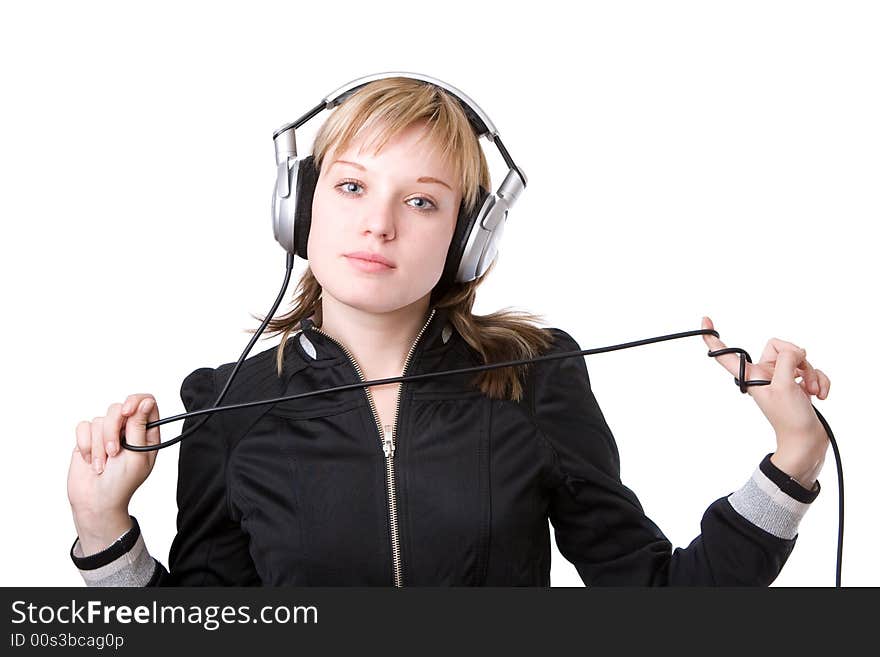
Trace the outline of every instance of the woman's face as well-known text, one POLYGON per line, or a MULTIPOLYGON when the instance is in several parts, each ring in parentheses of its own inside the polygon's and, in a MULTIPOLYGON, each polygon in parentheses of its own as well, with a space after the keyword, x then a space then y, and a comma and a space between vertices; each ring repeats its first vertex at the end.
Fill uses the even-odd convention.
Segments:
POLYGON ((370 140, 364 134, 343 153, 329 151, 323 161, 314 196, 308 246, 309 264, 324 293, 347 305, 372 313, 391 312, 419 301, 429 295, 441 276, 457 218, 461 196, 460 186, 455 179, 451 165, 440 158, 426 141, 419 141, 427 129, 421 124, 409 128, 387 142, 379 153, 359 152, 362 145, 370 140), (391 263, 393 267, 378 267, 348 255, 357 252, 377 254, 391 263))

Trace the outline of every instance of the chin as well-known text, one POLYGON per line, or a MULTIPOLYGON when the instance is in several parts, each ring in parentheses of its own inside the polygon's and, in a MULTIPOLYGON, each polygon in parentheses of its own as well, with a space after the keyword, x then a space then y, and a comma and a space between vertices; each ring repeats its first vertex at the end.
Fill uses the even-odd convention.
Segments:
POLYGON ((383 287, 370 284, 359 285, 357 281, 345 280, 342 284, 331 289, 323 288, 328 292, 338 301, 348 306, 374 314, 381 314, 393 312, 411 305, 430 295, 432 289, 427 289, 423 293, 391 288, 387 284, 383 287))
POLYGON ((389 290, 387 284, 383 287, 369 283, 365 283, 354 280, 344 280, 340 286, 334 286, 330 289, 323 288, 328 292, 339 302, 362 311, 376 314, 387 313, 406 305, 406 303, 401 303, 399 295, 396 290, 389 290))

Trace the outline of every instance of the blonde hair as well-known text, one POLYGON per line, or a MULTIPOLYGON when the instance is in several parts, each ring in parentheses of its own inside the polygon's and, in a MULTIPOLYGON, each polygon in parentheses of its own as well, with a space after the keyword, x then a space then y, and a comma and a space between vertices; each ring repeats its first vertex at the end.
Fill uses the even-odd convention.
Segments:
MULTIPOLYGON (((343 152, 362 131, 377 130, 370 143, 378 142, 376 152, 397 134, 413 125, 425 123, 429 130, 425 141, 434 148, 442 148, 441 157, 450 158, 462 191, 462 203, 468 213, 472 213, 479 198, 479 187, 490 190, 491 181, 488 166, 477 136, 458 100, 443 89, 423 81, 402 77, 393 77, 373 81, 359 88, 332 112, 315 136, 313 150, 315 167, 320 171, 324 159, 330 152, 343 152)), ((430 307, 447 309, 447 318, 468 345, 478 353, 482 364, 536 357, 552 345, 552 337, 548 330, 535 325, 543 317, 527 312, 504 310, 481 316, 471 313, 478 287, 494 267, 494 262, 483 275, 470 282, 453 284, 436 299, 437 287, 431 292, 430 307)), ((276 367, 279 378, 283 370, 284 349, 291 333, 298 330, 300 320, 320 312, 322 287, 308 267, 298 282, 290 312, 269 321, 266 327, 267 338, 282 333, 282 340, 277 350, 276 367)), ((523 377, 529 364, 515 367, 496 368, 476 373, 472 383, 490 398, 520 401, 523 394, 523 377)), ((251 314, 261 322, 265 319, 251 314)), ((256 329, 245 329, 253 334, 256 329)))

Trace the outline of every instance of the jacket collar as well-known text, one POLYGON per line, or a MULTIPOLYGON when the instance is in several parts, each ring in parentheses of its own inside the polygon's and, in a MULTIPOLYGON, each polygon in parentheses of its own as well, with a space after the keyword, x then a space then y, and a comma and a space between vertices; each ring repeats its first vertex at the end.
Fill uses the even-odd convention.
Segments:
MULTIPOLYGON (((308 361, 318 361, 335 360, 346 355, 337 342, 317 330, 312 319, 314 315, 301 320, 299 330, 293 339, 308 361)), ((422 352, 434 348, 439 348, 448 343, 454 331, 452 324, 448 320, 448 310, 444 308, 435 308, 433 314, 427 324, 416 347, 413 358, 422 352)))

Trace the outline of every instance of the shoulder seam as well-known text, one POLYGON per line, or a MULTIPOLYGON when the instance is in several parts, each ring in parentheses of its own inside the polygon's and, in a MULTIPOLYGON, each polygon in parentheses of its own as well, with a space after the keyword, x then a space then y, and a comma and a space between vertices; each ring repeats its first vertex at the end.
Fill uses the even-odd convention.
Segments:
MULTIPOLYGON (((551 457, 550 468, 558 471, 562 476, 563 482, 566 474, 561 466, 559 454, 538 423, 536 417, 537 412, 535 406, 536 374, 534 365, 539 363, 532 363, 525 378, 528 401, 527 405, 515 404, 525 416, 535 430, 535 444, 542 443, 549 450, 551 457)), ((567 336, 565 332, 555 327, 547 327, 545 330, 551 333, 555 331, 567 336)), ((543 355, 551 354, 555 345, 551 346, 543 355)), ((542 479, 542 483, 547 483, 547 474, 542 479)))

